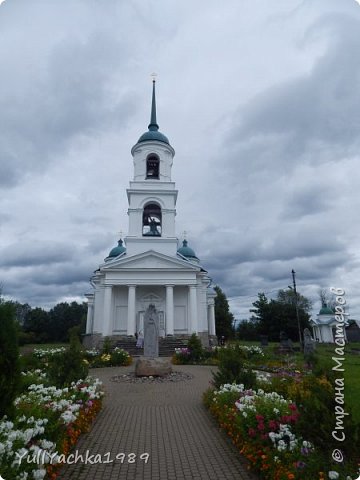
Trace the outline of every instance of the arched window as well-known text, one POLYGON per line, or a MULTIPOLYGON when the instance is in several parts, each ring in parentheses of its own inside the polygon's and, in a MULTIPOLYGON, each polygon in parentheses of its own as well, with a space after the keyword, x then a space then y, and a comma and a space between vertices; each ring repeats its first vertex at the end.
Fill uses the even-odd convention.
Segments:
POLYGON ((147 158, 146 163, 146 179, 159 179, 159 170, 160 162, 158 157, 154 154, 150 154, 147 158))
POLYGON ((157 237, 161 236, 162 226, 162 220, 161 207, 156 204, 150 203, 144 207, 143 216, 143 228, 142 232, 143 236, 152 236, 157 237))

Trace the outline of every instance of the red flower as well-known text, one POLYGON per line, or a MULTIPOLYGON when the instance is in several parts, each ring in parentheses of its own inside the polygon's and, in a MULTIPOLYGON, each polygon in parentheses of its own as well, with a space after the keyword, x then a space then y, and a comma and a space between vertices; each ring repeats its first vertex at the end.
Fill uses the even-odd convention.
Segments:
POLYGON ((274 420, 270 420, 268 423, 270 429, 275 430, 277 427, 277 422, 274 420))

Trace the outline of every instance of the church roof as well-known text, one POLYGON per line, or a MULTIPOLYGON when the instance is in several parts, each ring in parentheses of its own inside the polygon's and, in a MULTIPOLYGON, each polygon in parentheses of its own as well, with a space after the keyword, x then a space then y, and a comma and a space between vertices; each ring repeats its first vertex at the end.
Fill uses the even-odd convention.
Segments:
POLYGON ((319 312, 319 315, 334 315, 334 311, 329 307, 325 304, 323 304, 322 307, 319 312))
POLYGON ((159 127, 157 123, 156 114, 156 109, 155 86, 155 80, 153 80, 152 102, 151 113, 150 123, 148 126, 148 131, 146 132, 139 138, 138 143, 156 140, 170 145, 168 138, 164 134, 159 131, 159 127))
POLYGON ((100 266, 100 272, 111 270, 120 270, 125 271, 134 270, 142 272, 147 271, 155 271, 153 270, 162 271, 169 270, 176 271, 194 271, 198 272, 203 270, 200 266, 183 258, 171 256, 153 250, 149 250, 144 252, 129 256, 123 255, 117 258, 107 262, 100 266))

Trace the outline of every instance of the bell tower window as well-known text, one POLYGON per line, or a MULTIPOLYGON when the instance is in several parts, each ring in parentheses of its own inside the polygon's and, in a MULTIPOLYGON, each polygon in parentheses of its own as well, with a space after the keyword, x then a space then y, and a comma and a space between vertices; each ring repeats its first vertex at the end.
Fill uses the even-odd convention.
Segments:
POLYGON ((162 230, 162 220, 161 207, 156 204, 151 203, 144 207, 143 216, 143 227, 142 232, 143 236, 160 237, 162 230))
POLYGON ((152 154, 147 157, 146 164, 146 179, 159 179, 159 169, 160 163, 159 159, 156 155, 152 154))

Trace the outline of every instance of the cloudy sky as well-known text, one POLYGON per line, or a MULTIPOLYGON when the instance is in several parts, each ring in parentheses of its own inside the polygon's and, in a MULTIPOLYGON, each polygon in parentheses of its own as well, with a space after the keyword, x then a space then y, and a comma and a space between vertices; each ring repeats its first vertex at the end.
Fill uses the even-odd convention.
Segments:
POLYGON ((128 0, 6 0, 0 4, 0 276, 4 294, 19 301, 48 308, 60 301, 82 300, 89 287, 89 277, 116 244, 120 230, 126 234, 128 225, 126 189, 133 172, 130 150, 150 121, 151 72, 157 72, 158 123, 176 151, 172 176, 179 190, 177 209, 177 233, 181 240, 183 231, 215 283, 223 288, 237 317, 245 319, 258 291, 273 292, 291 284, 291 269, 297 272, 298 291, 314 300, 315 311, 319 309, 318 289, 333 286, 344 287, 352 317, 360 319, 360 270, 358 213, 360 209, 360 5, 354 0, 234 0, 220 2, 216 0, 128 0))

